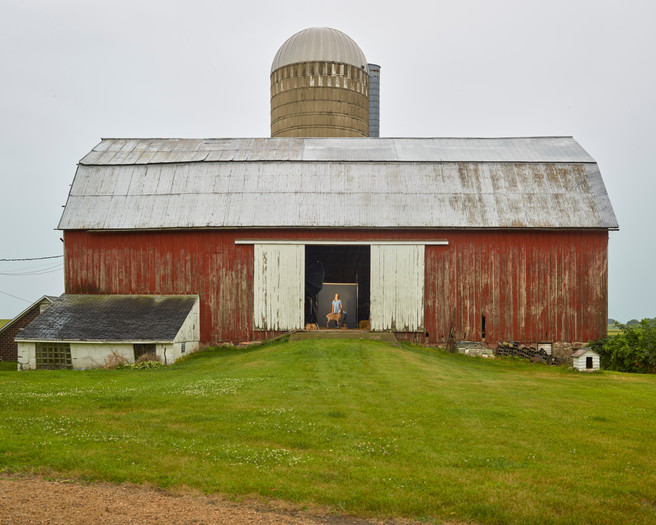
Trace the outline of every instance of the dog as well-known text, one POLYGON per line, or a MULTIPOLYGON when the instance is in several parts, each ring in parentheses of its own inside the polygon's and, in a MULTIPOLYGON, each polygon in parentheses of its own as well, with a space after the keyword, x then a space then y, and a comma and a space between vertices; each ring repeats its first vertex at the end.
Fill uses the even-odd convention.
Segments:
POLYGON ((315 323, 307 323, 305 326, 305 330, 307 331, 318 330, 319 328, 317 324, 315 323))
POLYGON ((329 328, 330 324, 331 321, 335 321, 336 325, 337 328, 341 328, 342 324, 342 314, 341 312, 339 313, 330 313, 326 314, 327 322, 326 327, 329 328))

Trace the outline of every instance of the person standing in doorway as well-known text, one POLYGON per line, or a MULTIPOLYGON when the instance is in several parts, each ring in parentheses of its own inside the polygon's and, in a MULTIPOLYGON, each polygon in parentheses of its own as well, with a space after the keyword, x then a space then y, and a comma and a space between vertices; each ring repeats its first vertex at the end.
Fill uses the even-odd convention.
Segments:
POLYGON ((337 292, 334 299, 332 303, 332 313, 337 314, 338 314, 342 313, 343 309, 342 301, 340 300, 339 295, 337 292))
POLYGON ((340 316, 335 320, 337 328, 341 328, 345 325, 346 321, 347 312, 343 308, 343 304, 337 292, 334 299, 332 303, 332 314, 340 316))

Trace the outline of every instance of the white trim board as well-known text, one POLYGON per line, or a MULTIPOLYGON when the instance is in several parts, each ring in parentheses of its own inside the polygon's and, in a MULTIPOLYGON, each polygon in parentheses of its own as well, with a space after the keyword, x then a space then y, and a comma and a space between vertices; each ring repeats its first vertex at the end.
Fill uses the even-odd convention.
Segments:
POLYGON ((235 245, 315 245, 338 246, 415 246, 419 245, 430 246, 445 246, 450 243, 446 240, 422 241, 423 240, 411 241, 344 241, 322 240, 258 240, 239 239, 235 240, 235 245))

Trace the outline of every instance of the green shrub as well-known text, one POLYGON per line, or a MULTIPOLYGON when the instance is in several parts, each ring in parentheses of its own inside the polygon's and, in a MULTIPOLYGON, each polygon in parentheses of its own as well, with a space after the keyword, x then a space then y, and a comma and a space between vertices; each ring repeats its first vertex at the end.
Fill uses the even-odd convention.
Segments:
POLYGON ((600 355, 602 368, 623 372, 642 373, 656 373, 656 321, 652 319, 643 319, 642 321, 632 324, 617 324, 620 330, 619 334, 595 341, 590 346, 600 355))
POLYGON ((162 361, 160 357, 156 353, 152 352, 141 355, 136 361, 136 364, 138 364, 146 362, 160 362, 162 361))
POLYGON ((136 363, 129 363, 121 364, 116 367, 118 369, 149 369, 160 368, 166 366, 160 361, 149 360, 151 361, 140 361, 136 363))

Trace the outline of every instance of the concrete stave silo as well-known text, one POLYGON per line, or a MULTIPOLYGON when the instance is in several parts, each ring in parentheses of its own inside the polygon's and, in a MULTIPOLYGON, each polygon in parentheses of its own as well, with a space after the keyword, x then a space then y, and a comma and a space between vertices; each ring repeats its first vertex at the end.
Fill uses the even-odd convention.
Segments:
POLYGON ((369 137, 369 77, 367 60, 358 45, 347 35, 331 28, 310 28, 295 34, 282 45, 274 59, 271 72, 271 137, 369 137))
POLYGON ((379 127, 380 117, 380 65, 370 63, 368 64, 369 84, 369 136, 374 137, 379 137, 380 135, 379 127))

